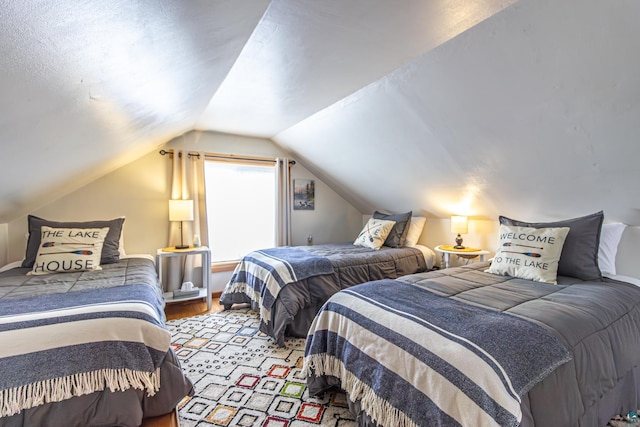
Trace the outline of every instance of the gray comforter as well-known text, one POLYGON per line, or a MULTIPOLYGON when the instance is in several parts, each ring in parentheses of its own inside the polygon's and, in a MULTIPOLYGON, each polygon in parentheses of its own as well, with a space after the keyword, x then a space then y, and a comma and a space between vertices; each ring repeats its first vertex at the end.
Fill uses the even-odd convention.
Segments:
POLYGON ((30 336, 22 345, 23 353, 15 354, 3 350, 0 397, 15 409, 5 411, 8 415, 0 418, 0 427, 41 425, 62 426, 110 425, 139 426, 143 418, 169 413, 183 397, 192 393, 192 385, 182 372, 178 361, 168 344, 171 335, 164 328, 163 302, 153 263, 146 259, 131 258, 115 264, 104 265, 101 271, 53 274, 44 276, 26 276, 27 269, 15 269, 0 273, 0 316, 4 319, 0 328, 0 335, 8 337, 27 329, 20 336, 30 336), (47 403, 3 393, 10 389, 22 389, 25 396, 30 396, 28 384, 42 384, 37 388, 47 403), (117 378, 117 382, 109 385, 115 391, 101 390, 102 374, 107 378, 117 378), (47 382, 49 378, 66 387, 64 392, 47 382), (65 384, 70 381, 75 385, 71 387, 65 384), (4 370, 12 365, 15 370, 4 370), (45 335, 36 335, 40 329, 45 335))
POLYGON ((13 298, 20 298, 48 294, 53 294, 143 283, 151 286, 160 298, 162 298, 162 292, 159 286, 154 264, 151 260, 143 258, 127 258, 115 263, 102 265, 102 270, 97 270, 41 275, 26 275, 32 268, 15 268, 0 273, 0 299, 13 298))
MULTIPOLYGON (((401 277, 398 283, 415 285, 416 296, 427 292, 463 303, 476 309, 511 315, 543 327, 569 352, 571 359, 559 365, 540 381, 524 388, 517 417, 521 426, 564 427, 568 426, 601 427, 615 414, 637 408, 640 403, 640 333, 640 288, 630 284, 615 281, 589 282, 567 277, 559 277, 559 285, 553 285, 484 273, 487 264, 478 263, 469 266, 401 277)), ((352 362, 348 361, 343 364, 328 364, 318 369, 326 374, 315 375, 318 371, 311 369, 308 382, 310 394, 317 394, 333 387, 344 387, 340 379, 347 381, 342 373, 350 370, 352 362), (333 369, 333 376, 325 373, 333 369)), ((413 407, 423 412, 444 392, 421 374, 416 376, 415 391, 403 393, 400 402, 411 402, 413 407)), ((365 399, 354 396, 351 403, 352 410, 358 415, 359 425, 379 425, 372 418, 380 420, 380 414, 370 407, 365 399)), ((344 337, 347 343, 351 338, 361 346, 377 346, 380 339, 377 334, 358 328, 357 335, 344 337)), ((417 421, 416 425, 461 425, 446 417, 417 421)), ((376 358, 376 363, 392 367, 400 353, 389 352, 376 358)), ((365 374, 356 380, 376 384, 380 381, 365 374)), ((495 358, 502 363, 520 357, 517 350, 505 361, 500 361, 500 351, 495 358)), ((431 309, 427 298, 423 299, 426 320, 431 309)), ((481 333, 480 348, 491 348, 493 343, 481 341, 485 335, 481 333)), ((404 338, 397 342, 404 349, 409 341, 404 338)), ((394 299, 387 296, 380 304, 387 305, 394 299)), ((396 331, 400 337, 407 334, 399 327, 396 331)), ((540 356, 545 355, 546 348, 540 345, 540 356)), ((368 372, 380 372, 373 366, 368 372)), ((394 315, 404 316, 402 309, 394 315)), ((514 349, 505 348, 504 355, 514 349)), ((522 346, 514 339, 512 345, 522 346)), ((395 413, 392 407, 385 413, 395 413)), ((353 356, 353 363, 359 363, 357 358, 353 356)), ((426 343, 423 351, 430 351, 426 343)), ((390 286, 386 281, 379 286, 390 286)), ((456 394, 455 401, 463 398, 456 394)), ((478 425, 473 422, 462 425, 478 425)), ((344 349, 334 350, 339 354, 344 349)), ((507 328, 499 328, 506 333, 507 328)))
MULTIPOLYGON (((270 308, 270 318, 268 322, 262 321, 260 327, 263 332, 273 337, 280 346, 284 346, 285 335, 300 337, 305 337, 313 319, 320 308, 330 296, 342 289, 368 281, 389 278, 395 278, 405 275, 425 271, 427 266, 423 253, 418 249, 406 247, 400 248, 383 247, 378 251, 348 243, 295 247, 315 255, 325 257, 330 261, 333 268, 333 273, 313 276, 288 284, 280 289, 277 297, 270 308)), ((225 288, 220 300, 227 310, 232 304, 243 303, 251 304, 254 310, 261 312, 260 303, 243 292, 238 292, 232 280, 225 288)))

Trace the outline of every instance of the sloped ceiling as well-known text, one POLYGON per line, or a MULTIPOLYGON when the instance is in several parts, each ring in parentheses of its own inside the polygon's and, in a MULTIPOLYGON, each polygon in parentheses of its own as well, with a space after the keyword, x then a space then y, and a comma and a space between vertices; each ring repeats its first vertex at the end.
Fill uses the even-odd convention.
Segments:
POLYGON ((227 75, 269 4, 266 0, 237 1, 233 0, 91 0, 22 0, 0 2, 0 140, 3 150, 0 160, 0 222, 5 222, 49 202, 146 153, 170 139, 191 129, 227 75))
POLYGON ((0 221, 6 221, 79 186, 192 128, 271 138, 366 214, 374 209, 401 211, 411 209, 442 218, 454 213, 494 219, 499 213, 532 220, 564 218, 604 209, 608 219, 640 225, 637 194, 640 117, 640 26, 640 3, 632 0, 568 0, 472 1, 404 0, 144 1, 42 1, 3 2, 0 11, 1 96, 0 137, 4 152, 0 159, 0 221))

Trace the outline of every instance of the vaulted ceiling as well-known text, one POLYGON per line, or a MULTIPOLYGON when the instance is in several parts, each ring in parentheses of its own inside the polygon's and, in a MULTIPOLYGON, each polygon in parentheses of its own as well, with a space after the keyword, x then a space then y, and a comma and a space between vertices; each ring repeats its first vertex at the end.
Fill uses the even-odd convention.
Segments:
POLYGON ((411 209, 442 218, 456 212, 489 219, 502 214, 537 220, 568 217, 604 209, 608 219, 640 225, 640 203, 635 195, 640 176, 636 163, 640 150, 640 54, 640 3, 633 0, 518 0, 270 0, 84 0, 26 0, 0 3, 0 145, 0 222, 8 221, 93 180, 191 129, 210 130, 272 139, 365 213, 377 208, 398 211, 411 209))

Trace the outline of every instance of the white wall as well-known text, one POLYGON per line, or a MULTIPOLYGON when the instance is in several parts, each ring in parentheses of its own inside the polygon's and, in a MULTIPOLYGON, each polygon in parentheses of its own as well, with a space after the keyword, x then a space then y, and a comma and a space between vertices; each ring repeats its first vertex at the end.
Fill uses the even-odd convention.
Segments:
POLYGON ((8 254, 8 224, 3 222, 0 226, 0 266, 7 264, 9 259, 8 254))
MULTIPOLYGON (((499 223, 497 221, 483 220, 476 220, 469 217, 468 234, 462 235, 464 246, 472 247, 490 251, 490 254, 485 257, 487 259, 493 256, 497 247, 499 223)), ((451 245, 455 244, 455 234, 451 233, 450 228, 450 219, 428 218, 422 233, 419 243, 432 249, 439 245, 451 245)), ((461 260, 454 256, 450 258, 452 266, 463 264, 461 260)))
POLYGON ((640 279, 640 264, 638 261, 638 248, 640 244, 640 226, 627 226, 623 234, 618 247, 618 252, 616 258, 616 273, 620 275, 630 276, 640 279))
MULTIPOLYGON (((139 159, 31 213, 37 216, 58 221, 105 219, 125 216, 124 237, 126 253, 144 253, 154 255, 157 249, 168 245, 169 227, 167 201, 170 197, 171 162, 169 157, 160 155, 160 148, 194 150, 227 154, 274 157, 288 155, 269 140, 265 139, 206 132, 192 131, 171 141, 139 159)), ((362 214, 299 163, 291 168, 292 179, 315 179, 316 205, 314 211, 293 211, 292 218, 293 245, 307 245, 307 235, 312 234, 314 244, 349 241, 355 238, 361 227, 362 214)), ((23 258, 26 245, 27 219, 26 215, 0 227, 0 261, 9 262, 23 258)), ((222 290, 230 274, 221 273, 214 275, 214 290, 222 290)))
MULTIPOLYGON (((120 168, 57 200, 32 212, 32 214, 46 219, 61 221, 81 221, 99 219, 108 219, 125 216, 124 233, 125 248, 127 253, 143 253, 155 255, 156 248, 166 246, 168 235, 168 222, 167 201, 169 197, 168 183, 170 175, 170 164, 165 157, 161 156, 155 150, 141 158, 120 168)), ((8 261, 23 259, 26 243, 27 219, 26 215, 9 223, 8 261)))
MULTIPOLYGON (((127 253, 140 253, 155 254, 157 248, 166 246, 168 241, 168 221, 167 202, 169 198, 170 158, 158 154, 159 148, 173 148, 241 155, 279 156, 287 155, 269 140, 206 132, 193 131, 177 138, 135 161, 45 206, 33 211, 34 215, 53 220, 78 220, 109 219, 125 215, 124 240, 127 253)), ((294 245, 304 245, 309 234, 313 235, 314 244, 333 242, 352 241, 359 232, 369 215, 363 215, 298 162, 292 169, 292 176, 297 179, 314 179, 316 184, 316 211, 294 211, 292 220, 294 245)), ((3 265, 23 258, 26 243, 27 221, 25 216, 5 224, 0 224, 0 261, 3 265)), ((623 236, 617 261, 619 273, 640 278, 640 268, 637 263, 636 250, 640 237, 640 227, 628 227, 623 236)), ((463 236, 465 245, 477 247, 488 250, 493 254, 497 245, 498 221, 478 220, 471 218, 469 224, 469 233, 463 236)), ((428 218, 419 243, 432 248, 440 244, 451 244, 454 238, 449 228, 449 219, 428 218)), ((221 290, 231 273, 219 273, 214 276, 214 289, 221 290)))

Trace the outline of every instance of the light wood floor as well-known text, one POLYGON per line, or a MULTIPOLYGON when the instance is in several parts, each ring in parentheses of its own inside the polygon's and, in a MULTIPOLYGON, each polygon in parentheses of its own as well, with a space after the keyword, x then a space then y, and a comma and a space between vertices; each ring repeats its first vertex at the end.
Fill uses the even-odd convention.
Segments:
POLYGON ((171 304, 167 304, 165 308, 165 312, 167 320, 171 320, 198 315, 223 311, 223 306, 219 304, 219 298, 221 294, 220 292, 213 294, 212 305, 211 310, 207 311, 206 303, 205 299, 180 302, 172 302, 171 304))
MULTIPOLYGON (((211 311, 207 309, 205 300, 201 300, 178 302, 168 304, 165 308, 165 312, 167 320, 171 320, 203 314, 220 312, 224 308, 219 303, 219 298, 220 294, 214 294, 211 311)), ((178 427, 179 423, 176 411, 175 412, 161 417, 149 418, 144 420, 142 427, 178 427)))

